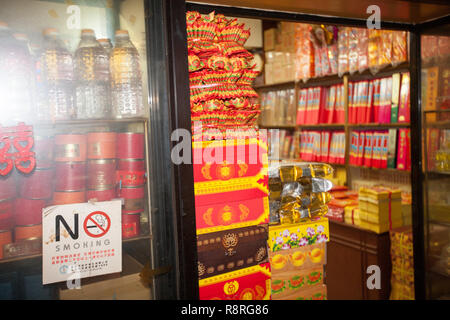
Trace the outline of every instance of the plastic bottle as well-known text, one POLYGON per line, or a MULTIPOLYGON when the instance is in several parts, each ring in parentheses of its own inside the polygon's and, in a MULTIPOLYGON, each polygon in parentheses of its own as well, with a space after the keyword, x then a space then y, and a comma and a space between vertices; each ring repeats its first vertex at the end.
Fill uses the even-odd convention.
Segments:
POLYGON ((110 60, 111 80, 113 114, 115 118, 138 117, 143 116, 144 112, 142 100, 142 87, 141 72, 138 52, 130 40, 127 30, 117 30, 115 34, 115 46, 112 51, 110 60))
MULTIPOLYGON (((112 44, 109 38, 102 38, 97 40, 100 44, 105 50, 107 53, 109 57, 113 48, 112 44)), ((109 64, 108 67, 109 69, 109 64)))
POLYGON ((47 121, 60 120, 65 120, 73 118, 75 114, 73 99, 73 61, 72 56, 63 43, 59 38, 58 30, 51 28, 43 30, 44 42, 36 72, 37 74, 38 99, 37 112, 39 120, 47 121))
POLYGON ((74 56, 74 72, 76 84, 75 87, 75 95, 76 113, 78 119, 96 119, 108 117, 110 113, 109 92, 109 63, 108 54, 96 39, 94 31, 90 29, 83 29, 81 32, 81 39, 74 56))
POLYGON ((15 124, 20 121, 28 122, 31 118, 33 87, 33 70, 32 59, 26 41, 26 35, 20 35, 25 37, 25 41, 20 41, 14 38, 7 24, 0 21, 0 95, 2 108, 2 116, 1 125, 10 125, 15 124))

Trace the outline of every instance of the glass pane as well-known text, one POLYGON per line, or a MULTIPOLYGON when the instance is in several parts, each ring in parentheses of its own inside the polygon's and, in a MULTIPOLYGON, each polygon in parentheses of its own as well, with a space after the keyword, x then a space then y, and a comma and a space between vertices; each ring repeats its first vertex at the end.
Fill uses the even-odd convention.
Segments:
POLYGON ((148 170, 150 163, 149 136, 149 108, 144 0, 110 1, 18 0, 3 2, 0 14, 0 92, 3 108, 0 123, 0 299, 152 299, 151 274, 151 196, 148 170), (80 285, 82 290, 70 290, 80 285))
POLYGON ((450 38, 447 25, 421 36, 422 80, 422 98, 424 146, 424 154, 425 190, 424 194, 425 204, 425 241, 427 297, 433 299, 441 299, 450 297, 450 271, 448 264, 450 257, 450 199, 449 195, 450 187, 450 66, 450 38))

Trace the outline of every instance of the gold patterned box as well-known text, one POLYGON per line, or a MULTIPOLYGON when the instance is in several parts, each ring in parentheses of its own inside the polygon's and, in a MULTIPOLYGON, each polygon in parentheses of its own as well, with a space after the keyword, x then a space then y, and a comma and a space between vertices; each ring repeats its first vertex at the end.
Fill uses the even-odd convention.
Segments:
POLYGON ((270 300, 271 290, 271 275, 269 262, 250 267, 199 280, 199 296, 201 300, 270 300))
POLYGON ((269 251, 269 260, 271 264, 272 275, 275 275, 288 272, 314 268, 326 264, 326 247, 325 243, 317 243, 319 244, 309 245, 292 249, 282 250, 275 252, 269 251))
POLYGON ((199 279, 201 279, 236 270, 267 262, 267 225, 254 226, 217 232, 199 235, 197 237, 198 269, 198 273, 199 279))

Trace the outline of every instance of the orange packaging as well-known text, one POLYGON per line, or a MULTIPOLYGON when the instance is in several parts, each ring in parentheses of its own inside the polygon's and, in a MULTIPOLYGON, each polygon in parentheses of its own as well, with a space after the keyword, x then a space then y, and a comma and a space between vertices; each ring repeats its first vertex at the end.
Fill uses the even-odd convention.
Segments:
POLYGON ((16 241, 29 239, 34 238, 42 238, 42 224, 35 224, 37 225, 17 226, 15 228, 15 239, 16 241))
POLYGON ((84 191, 76 191, 72 192, 54 192, 53 195, 53 205, 73 204, 74 203, 84 203, 86 198, 86 192, 84 191))
POLYGON ((114 132, 95 132, 91 133, 88 133, 87 138, 87 157, 90 159, 112 159, 116 158, 116 142, 117 134, 114 132))
POLYGON ((389 30, 381 30, 380 46, 379 53, 379 60, 378 65, 382 68, 392 63, 392 49, 393 35, 393 31, 389 30))
POLYGON ((85 161, 87 154, 87 140, 86 135, 80 134, 70 134, 66 135, 59 135, 55 136, 55 142, 54 151, 55 161, 63 161, 61 162, 71 161, 75 162, 80 161, 85 161))
POLYGON ((7 244, 12 243, 12 235, 10 230, 0 230, 0 259, 4 258, 3 257, 3 246, 7 244))
POLYGON ((379 58, 380 50, 381 34, 381 30, 374 29, 370 29, 368 30, 369 34, 368 55, 368 63, 369 69, 370 69, 374 72, 375 70, 375 72, 379 70, 379 58))

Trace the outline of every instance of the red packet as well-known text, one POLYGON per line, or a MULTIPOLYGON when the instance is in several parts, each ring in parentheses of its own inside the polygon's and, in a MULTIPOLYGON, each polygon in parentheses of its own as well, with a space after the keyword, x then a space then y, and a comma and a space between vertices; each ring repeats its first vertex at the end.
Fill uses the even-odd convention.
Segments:
POLYGON ((381 149, 380 168, 387 168, 388 150, 388 136, 389 136, 387 131, 385 131, 381 133, 381 143, 382 141, 381 149))
POLYGON ((358 166, 362 166, 363 165, 364 155, 365 134, 365 132, 360 132, 359 134, 358 145, 357 164, 358 166))
POLYGON ((354 84, 353 82, 349 82, 348 85, 348 119, 349 123, 353 123, 351 122, 353 110, 353 98, 354 84))
POLYGON ((299 93, 298 107, 297 110, 297 125, 301 125, 306 123, 306 114, 308 98, 308 89, 301 89, 299 93))
POLYGON ((363 165, 366 167, 371 167, 372 163, 372 150, 373 136, 373 132, 366 132, 365 139, 365 146, 364 157, 364 161, 363 165))
POLYGON ((340 155, 339 159, 340 159, 339 163, 341 164, 345 164, 345 157, 346 141, 346 137, 344 132, 342 132, 339 134, 340 140, 340 155))
POLYGON ((399 129, 399 135, 397 151, 397 169, 402 170, 406 170, 407 168, 407 156, 408 158, 407 151, 408 151, 407 146, 407 133, 408 129, 399 129))
POLYGON ((345 116, 344 95, 344 86, 339 84, 336 88, 336 96, 335 111, 335 115, 333 118, 333 122, 341 124, 345 123, 345 116))
POLYGON ((304 123, 307 124, 313 124, 312 117, 312 111, 314 108, 314 102, 315 104, 314 98, 315 88, 312 87, 307 89, 307 102, 306 106, 305 119, 304 123))
POLYGON ((410 129, 405 129, 406 131, 406 170, 411 170, 411 144, 410 129))
POLYGON ((402 76, 400 94, 400 98, 399 109, 398 122, 401 123, 409 123, 410 121, 410 78, 409 73, 402 74, 402 76))
POLYGON ((374 80, 373 81, 374 88, 373 93, 373 104, 372 111, 373 116, 372 120, 374 123, 378 123, 379 121, 380 98, 380 79, 376 79, 374 80))
POLYGON ((363 123, 365 122, 367 106, 368 98, 368 94, 369 88, 368 81, 362 81, 361 84, 360 93, 360 102, 359 107, 357 111, 357 123, 363 123))
POLYGON ((351 136, 350 156, 349 162, 351 163, 349 164, 356 165, 357 163, 357 159, 359 140, 359 133, 355 131, 352 131, 351 136))
POLYGON ((336 100, 336 92, 338 87, 336 86, 332 86, 329 88, 328 95, 326 113, 326 119, 325 123, 332 124, 336 108, 335 106, 337 105, 336 100))
POLYGON ((321 162, 325 162, 325 163, 329 161, 329 155, 330 141, 330 137, 331 133, 328 131, 322 131, 321 136, 321 162))
POLYGON ((366 107, 364 123, 371 123, 373 120, 373 107, 374 87, 374 83, 375 82, 371 81, 369 83, 368 93, 368 97, 366 107))
POLYGON ((381 167, 380 166, 380 153, 381 139, 381 135, 379 131, 375 131, 373 134, 372 149, 372 167, 377 168, 381 167))

